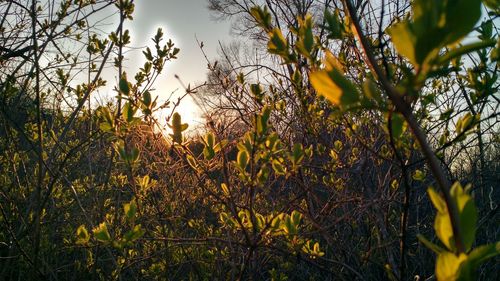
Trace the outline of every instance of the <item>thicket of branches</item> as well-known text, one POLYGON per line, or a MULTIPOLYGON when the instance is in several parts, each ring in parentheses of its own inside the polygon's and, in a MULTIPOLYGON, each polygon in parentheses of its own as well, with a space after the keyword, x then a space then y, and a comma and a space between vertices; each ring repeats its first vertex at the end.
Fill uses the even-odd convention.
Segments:
POLYGON ((159 29, 152 39, 155 47, 143 49, 143 66, 136 74, 124 71, 131 37, 123 22, 133 20, 134 0, 1 1, 0 7, 0 278, 4 280, 310 280, 492 280, 499 274, 498 255, 498 207, 500 174, 499 101, 498 62, 500 55, 498 24, 500 8, 496 0, 287 1, 210 0, 205 4, 217 19, 233 21, 233 31, 244 44, 221 45, 219 58, 208 58, 207 83, 185 90, 199 105, 208 121, 198 136, 185 137, 187 126, 176 111, 179 100, 159 103, 152 86, 165 67, 182 53, 159 29), (113 85, 112 102, 99 104, 101 91, 114 82, 102 79, 104 68, 116 70, 118 85, 113 85), (167 117, 168 129, 156 117, 158 112, 167 117))

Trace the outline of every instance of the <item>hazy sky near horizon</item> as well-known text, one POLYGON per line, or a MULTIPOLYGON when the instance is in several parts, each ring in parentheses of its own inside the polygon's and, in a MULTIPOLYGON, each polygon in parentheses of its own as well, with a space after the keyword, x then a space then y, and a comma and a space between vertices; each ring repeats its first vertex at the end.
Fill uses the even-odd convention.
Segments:
MULTIPOLYGON (((230 34, 230 22, 215 21, 207 8, 207 0, 137 0, 135 4, 134 20, 129 23, 126 27, 130 30, 132 38, 131 47, 138 47, 153 46, 151 39, 156 33, 158 26, 164 30, 164 43, 170 38, 180 50, 178 59, 166 64, 164 71, 156 82, 154 95, 158 95, 160 100, 166 99, 175 90, 175 96, 181 95, 185 92, 178 80, 173 77, 177 74, 184 83, 193 86, 201 83, 205 80, 207 72, 207 62, 197 43, 196 38, 204 43, 204 49, 210 60, 217 59, 218 42, 229 42, 233 39, 230 34)), ((179 111, 185 120, 191 123, 201 123, 200 114, 196 107, 190 99, 186 99, 181 104, 179 111)), ((141 51, 137 50, 130 53, 126 63, 129 72, 133 73, 144 64, 144 57, 141 51)), ((193 128, 197 124, 191 124, 193 128)))

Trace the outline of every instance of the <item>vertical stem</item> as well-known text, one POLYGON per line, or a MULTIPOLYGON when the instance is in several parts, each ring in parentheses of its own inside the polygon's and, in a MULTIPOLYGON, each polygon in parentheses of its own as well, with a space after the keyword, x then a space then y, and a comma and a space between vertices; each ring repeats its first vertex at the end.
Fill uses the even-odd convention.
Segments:
POLYGON ((404 194, 403 211, 401 217, 401 221, 400 226, 401 230, 400 251, 400 265, 399 280, 406 280, 406 266, 407 236, 407 229, 409 212, 410 198, 410 179, 409 175, 408 168, 403 157, 399 152, 394 141, 394 137, 392 129, 392 116, 393 112, 389 112, 388 121, 388 128, 391 146, 398 161, 400 165, 402 174, 402 178, 404 187, 404 194))
POLYGON ((42 121, 40 83, 40 72, 38 48, 36 29, 36 8, 37 2, 36 0, 32 0, 31 10, 32 32, 33 49, 34 63, 35 77, 36 111, 37 129, 38 141, 37 145, 38 153, 37 181, 35 189, 34 200, 34 227, 35 227, 33 235, 33 258, 34 262, 33 265, 35 270, 32 272, 37 272, 39 264, 40 231, 41 201, 41 192, 44 174, 43 163, 43 126, 42 121))
POLYGON ((481 129, 481 122, 478 122, 478 129, 477 133, 479 150, 479 180, 479 185, 481 197, 482 200, 484 200, 485 190, 486 186, 485 183, 485 179, 484 177, 485 173, 484 168, 485 170, 486 165, 483 136, 481 129))
POLYGON ((406 254, 408 246, 407 241, 408 231, 408 222, 410 202, 410 190, 409 177, 408 170, 405 164, 402 168, 402 172, 404 180, 404 192, 403 213, 401 219, 401 249, 400 280, 406 280, 406 254))
MULTIPOLYGON (((121 80, 122 76, 122 70, 123 40, 123 24, 120 27, 119 31, 118 46, 118 70, 119 74, 118 77, 119 81, 121 80)), ((122 96, 121 91, 118 91, 118 99, 117 118, 120 118, 122 105, 122 96)), ((122 0, 120 0, 119 10, 120 16, 120 23, 124 22, 124 16, 123 9, 124 9, 122 0)))

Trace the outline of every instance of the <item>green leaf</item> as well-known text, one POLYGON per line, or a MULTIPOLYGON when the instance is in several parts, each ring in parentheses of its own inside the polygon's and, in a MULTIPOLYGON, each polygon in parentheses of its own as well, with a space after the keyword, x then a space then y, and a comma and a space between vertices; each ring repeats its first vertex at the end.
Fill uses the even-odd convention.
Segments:
POLYGON ((125 203, 123 206, 125 215, 127 220, 131 220, 135 217, 137 210, 137 205, 135 199, 132 199, 129 203, 125 203))
POLYGON ((107 242, 111 241, 111 237, 108 231, 107 226, 105 222, 99 224, 99 226, 93 229, 93 232, 95 237, 97 241, 102 242, 107 242))
POLYGON ((455 248, 454 242, 453 231, 451 223, 448 212, 444 213, 440 213, 438 212, 435 219, 434 228, 436 232, 436 234, 443 244, 450 250, 454 250, 455 248))
POLYGON ((186 159, 188 163, 192 168, 196 170, 197 168, 197 164, 195 159, 192 155, 188 154, 186 155, 186 159))
POLYGON ((418 66, 422 65, 438 54, 439 50, 444 46, 443 39, 448 31, 443 30, 443 24, 442 20, 444 17, 443 13, 444 9, 445 1, 438 1, 416 0, 412 4, 412 9, 414 16, 413 21, 408 23, 410 29, 414 37, 414 45, 415 58, 418 66))
POLYGON ((391 126, 392 136, 395 138, 399 138, 404 132, 406 130, 405 121, 404 117, 401 114, 392 112, 394 113, 390 114, 389 115, 391 119, 391 126))
POLYGON ((297 227, 298 227, 301 221, 303 215, 299 212, 295 210, 293 210, 291 214, 292 223, 297 227))
POLYGON ((473 52, 482 49, 495 46, 496 41, 494 40, 484 40, 482 41, 476 42, 454 48, 444 55, 439 57, 438 62, 439 64, 443 65, 447 64, 453 60, 465 54, 473 52))
POLYGON ((253 16, 258 24, 266 30, 271 30, 272 26, 271 25, 271 15, 268 11, 267 7, 265 5, 263 9, 262 8, 257 6, 258 7, 252 7, 250 10, 251 15, 253 16))
POLYGON ((292 221, 291 217, 288 215, 286 215, 284 221, 283 227, 282 228, 285 233, 289 235, 295 235, 297 232, 297 230, 295 226, 292 221))
POLYGON ((313 156, 314 150, 312 143, 309 147, 304 150, 305 154, 308 158, 311 158, 313 156))
POLYGON ((122 115, 124 120, 128 122, 131 122, 133 118, 133 111, 129 102, 128 102, 124 104, 122 111, 122 115))
POLYGON ((476 236, 477 211, 475 203, 474 205, 474 200, 470 200, 462 207, 460 207, 460 229, 464 242, 465 249, 468 251, 472 246, 475 240, 476 236))
POLYGON ((472 126, 471 126, 473 122, 475 119, 473 115, 469 112, 466 113, 466 114, 458 119, 455 126, 456 128, 456 134, 458 135, 469 130, 472 126))
POLYGON ((421 234, 417 234, 417 239, 422 243, 428 248, 436 253, 436 254, 440 254, 440 253, 445 251, 445 250, 431 242, 422 235, 421 234))
MULTIPOLYGON (((205 146, 203 150, 203 153, 206 160, 211 160, 215 155, 215 139, 214 135, 210 132, 209 132, 205 135, 204 140, 204 142, 205 146)), ((220 146, 216 149, 220 150, 220 146)))
POLYGON ((311 73, 309 78, 312 85, 317 92, 326 97, 329 101, 338 106, 343 107, 347 107, 359 101, 359 94, 356 88, 344 75, 341 65, 331 52, 327 52, 325 63, 326 66, 324 70, 316 71, 311 73))
POLYGON ((250 87, 251 92, 255 99, 260 103, 262 102, 263 94, 262 88, 261 88, 260 84, 251 84, 250 87))
POLYGON ((288 44, 281 31, 279 28, 274 28, 270 33, 270 39, 268 45, 268 51, 273 54, 283 55, 287 55, 288 51, 288 44))
POLYGON ((343 148, 343 144, 342 141, 338 140, 337 139, 334 143, 334 147, 336 151, 336 152, 340 152, 343 148))
POLYGON ((212 147, 206 146, 205 146, 203 150, 203 154, 206 160, 212 160, 215 155, 215 151, 212 147))
POLYGON ((122 94, 128 96, 130 93, 130 89, 129 82, 127 80, 126 74, 124 73, 121 78, 119 82, 119 89, 122 94))
POLYGON ((104 132, 111 132, 113 130, 113 126, 109 123, 107 122, 103 122, 99 124, 99 128, 104 132))
POLYGON ((401 22, 394 25, 387 30, 388 33, 391 37, 393 43, 396 49, 399 53, 407 58, 411 63, 415 65, 419 65, 422 61, 418 61, 415 52, 416 39, 415 36, 411 30, 410 24, 407 22, 401 22))
POLYGON ((318 71, 310 74, 310 79, 311 83, 317 92, 324 96, 331 102, 336 105, 340 105, 341 99, 343 93, 341 88, 332 80, 326 71, 318 71))
POLYGON ((311 15, 307 14, 304 20, 300 19, 299 20, 299 33, 298 40, 296 44, 296 47, 299 52, 306 57, 310 57, 314 46, 314 37, 312 29, 313 24, 311 15))
POLYGON ((183 124, 181 120, 181 116, 179 113, 175 112, 172 116, 172 123, 168 126, 172 129, 173 133, 169 135, 172 137, 174 143, 179 143, 180 145, 183 141, 183 139, 182 132, 187 129, 188 125, 189 124, 183 124))
POLYGON ((313 50, 314 42, 314 38, 312 30, 312 19, 311 15, 307 15, 305 20, 304 27, 305 27, 303 39, 303 45, 306 51, 309 53, 313 50))
POLYGON ((208 147, 212 147, 213 148, 215 143, 215 139, 214 135, 210 132, 208 132, 205 137, 205 141, 208 147))
POLYGON ((394 179, 391 183, 391 188, 395 190, 399 188, 399 184, 398 180, 394 179))
POLYGON ((439 50, 447 46, 455 44, 465 36, 472 31, 481 14, 480 8, 481 4, 481 0, 461 0, 439 1, 415 0, 412 4, 413 19, 400 22, 389 28, 387 32, 391 37, 394 44, 398 52, 407 58, 414 66, 419 67, 428 62, 439 54, 439 50))
POLYGON ((259 182, 259 183, 264 184, 267 180, 269 177, 270 171, 270 167, 269 169, 268 165, 263 165, 257 174, 257 178, 259 182))
POLYGON ((448 109, 444 111, 444 112, 440 114, 439 120, 448 120, 451 116, 453 114, 454 110, 453 108, 448 108, 448 109))
POLYGON ((125 242, 132 242, 138 239, 143 236, 145 232, 142 228, 140 224, 136 225, 135 225, 132 230, 131 230, 126 233, 125 234, 123 238, 124 238, 125 242))
POLYGON ((138 148, 135 147, 131 149, 131 152, 129 157, 130 163, 136 163, 139 158, 139 156, 140 152, 138 148))
POLYGON ((320 246, 318 242, 315 242, 313 248, 315 256, 316 255, 321 256, 325 255, 323 254, 325 253, 320 250, 320 246))
POLYGON ((460 229, 462 236, 465 249, 467 251, 471 248, 473 243, 475 239, 475 234, 478 214, 475 205, 474 201, 471 196, 466 193, 459 182, 455 182, 452 186, 450 191, 451 196, 456 203, 459 213, 459 223, 460 229))
POLYGON ((267 122, 268 122, 270 117, 272 108, 269 106, 264 106, 262 109, 261 115, 262 117, 261 121, 263 126, 266 125, 267 127, 267 122))
POLYGON ((293 147, 292 154, 292 159, 291 159, 294 165, 297 165, 303 160, 304 156, 304 152, 303 145, 300 143, 295 143, 293 147))
POLYGON ((286 171, 284 167, 279 161, 275 159, 275 160, 272 161, 272 167, 276 174, 278 175, 282 175, 286 174, 286 171))
POLYGON ((381 98, 381 94, 375 83, 374 83, 372 79, 366 79, 363 83, 363 93, 367 98, 372 99, 376 101, 379 101, 381 98))
POLYGON ((326 8, 324 17, 326 21, 327 25, 327 30, 329 31, 328 38, 333 39, 342 39, 342 24, 340 20, 340 13, 338 9, 337 8, 333 14, 327 9, 326 8))
POLYGON ((128 154, 125 149, 123 142, 119 141, 114 144, 115 151, 117 151, 120 157, 123 161, 128 162, 129 160, 128 154))
POLYGON ((447 1, 447 5, 448 4, 444 12, 445 18, 444 30, 446 31, 447 35, 444 40, 445 44, 447 45, 455 43, 471 32, 474 28, 475 25, 481 16, 481 0, 456 0, 452 1, 451 0, 447 1))
POLYGON ((500 242, 496 242, 496 243, 485 245, 480 246, 471 251, 466 261, 462 265, 460 269, 460 280, 477 280, 476 271, 480 265, 489 259, 494 257, 500 254, 500 242))
POLYGON ((271 228, 274 228, 272 229, 277 230, 280 226, 282 222, 281 216, 278 216, 274 217, 271 221, 271 228))
POLYGON ((241 170, 245 170, 246 166, 248 165, 249 159, 248 153, 244 150, 240 150, 238 153, 237 158, 237 162, 238 166, 241 170))
POLYGON ((425 178, 425 173, 418 169, 414 172, 413 177, 413 179, 417 181, 423 181, 425 178))
POLYGON ((133 230, 133 234, 131 238, 131 241, 138 239, 144 235, 145 231, 145 229, 144 231, 139 223, 138 225, 134 226, 133 230))
POLYGON ((145 91, 143 94, 143 104, 147 107, 149 107, 151 104, 152 100, 151 93, 149 91, 145 91))
POLYGON ((76 235, 77 237, 76 244, 85 244, 89 242, 90 236, 85 226, 84 225, 80 225, 77 230, 76 235))
POLYGON ((237 76, 237 81, 242 85, 243 85, 245 81, 245 77, 243 73, 241 71, 237 76))

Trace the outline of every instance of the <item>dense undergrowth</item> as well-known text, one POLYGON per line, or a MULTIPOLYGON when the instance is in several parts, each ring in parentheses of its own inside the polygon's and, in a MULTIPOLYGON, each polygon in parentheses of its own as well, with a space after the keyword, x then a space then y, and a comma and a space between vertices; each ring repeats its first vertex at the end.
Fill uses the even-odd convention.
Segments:
POLYGON ((208 59, 207 83, 184 89, 203 109, 207 125, 186 137, 187 125, 177 110, 179 101, 159 102, 153 83, 171 61, 184 54, 169 40, 164 40, 161 28, 152 38, 155 47, 144 49, 143 67, 135 74, 126 71, 126 54, 131 38, 123 23, 133 20, 134 0, 67 0, 61 1, 1 1, 0 53, 0 280, 436 280, 492 280, 499 274, 498 211, 500 172, 498 69, 500 46, 498 34, 499 2, 494 0, 402 1, 282 1, 208 0, 210 11, 221 19, 235 19, 235 33, 252 43, 251 51, 238 44, 222 46, 219 60, 208 59), (96 104, 90 101, 112 82, 102 80, 103 68, 114 67, 119 78, 108 103, 96 104), (100 16, 103 11, 119 20, 115 31, 103 36, 100 16), (161 112, 167 121, 156 119, 161 112))

